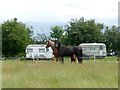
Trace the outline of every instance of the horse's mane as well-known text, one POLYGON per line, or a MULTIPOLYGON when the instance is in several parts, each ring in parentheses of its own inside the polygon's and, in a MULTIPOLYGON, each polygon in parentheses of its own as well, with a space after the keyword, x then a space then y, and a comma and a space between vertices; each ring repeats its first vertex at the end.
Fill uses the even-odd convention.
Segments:
POLYGON ((55 42, 55 47, 59 50, 61 48, 67 47, 66 46, 59 42, 55 42))

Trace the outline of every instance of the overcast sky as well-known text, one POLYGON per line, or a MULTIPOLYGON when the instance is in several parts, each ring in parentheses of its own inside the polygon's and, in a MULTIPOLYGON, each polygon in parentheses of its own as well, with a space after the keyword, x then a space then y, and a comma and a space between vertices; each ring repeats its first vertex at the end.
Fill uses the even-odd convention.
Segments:
MULTIPOLYGON (((117 25, 118 23, 118 1, 120 0, 0 0, 0 22, 2 22, 8 19, 11 19, 15 17, 20 21, 28 23, 34 22, 35 23, 40 23, 42 27, 42 22, 43 24, 44 25, 50 23, 66 23, 70 21, 72 17, 73 18, 79 18, 83 17, 86 19, 94 19, 98 22, 105 23, 103 24, 110 25, 117 25)), ((39 28, 41 28, 40 26, 39 28)), ((33 26, 34 28, 34 25, 33 26)))

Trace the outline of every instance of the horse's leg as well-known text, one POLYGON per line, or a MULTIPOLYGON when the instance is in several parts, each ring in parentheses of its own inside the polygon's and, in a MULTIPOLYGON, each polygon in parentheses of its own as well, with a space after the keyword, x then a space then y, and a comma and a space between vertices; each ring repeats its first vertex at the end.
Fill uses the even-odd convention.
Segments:
POLYGON ((54 57, 56 58, 56 62, 58 62, 58 57, 54 57))
POLYGON ((75 54, 77 57, 79 63, 82 63, 82 49, 79 49, 79 48, 75 50, 75 54))
POLYGON ((83 59, 81 58, 83 57, 82 53, 82 49, 80 49, 79 58, 79 63, 82 63, 83 59))
POLYGON ((60 59, 62 62, 63 64, 64 62, 64 58, 62 57, 60 57, 60 59))
POLYGON ((55 58, 55 57, 53 55, 52 60, 53 62, 55 58))
POLYGON ((76 55, 75 56, 75 60, 78 64, 78 59, 76 55))
POLYGON ((82 63, 82 54, 78 54, 76 55, 79 63, 82 63))
POLYGON ((73 61, 73 57, 71 55, 71 64, 73 61))
POLYGON ((81 63, 82 63, 82 57, 78 57, 78 62, 81 63))
POLYGON ((74 61, 74 62, 78 60, 76 60, 76 55, 75 54, 73 55, 74 61))
POLYGON ((82 56, 80 54, 76 54, 77 58, 79 63, 82 63, 82 56))
POLYGON ((75 59, 74 56, 75 55, 71 56, 71 64, 74 60, 75 63, 75 59))

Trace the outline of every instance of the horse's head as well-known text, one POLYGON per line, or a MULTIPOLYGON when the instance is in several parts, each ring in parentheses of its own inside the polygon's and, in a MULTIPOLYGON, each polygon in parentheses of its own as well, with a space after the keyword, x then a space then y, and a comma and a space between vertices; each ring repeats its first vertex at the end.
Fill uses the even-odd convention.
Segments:
POLYGON ((46 48, 50 47, 50 43, 51 42, 47 41, 46 48))
POLYGON ((53 51, 53 53, 57 58, 58 54, 58 50, 55 46, 55 43, 53 41, 49 40, 48 41, 46 45, 46 48, 51 47, 53 51))
POLYGON ((54 44, 55 43, 50 40, 48 40, 46 46, 46 48, 50 47, 54 45, 54 44))

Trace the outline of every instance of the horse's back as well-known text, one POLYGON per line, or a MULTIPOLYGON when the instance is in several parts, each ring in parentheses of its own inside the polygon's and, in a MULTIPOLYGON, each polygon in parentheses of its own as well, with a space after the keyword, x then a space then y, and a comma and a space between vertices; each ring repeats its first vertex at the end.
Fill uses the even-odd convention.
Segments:
POLYGON ((59 56, 72 56, 72 55, 74 52, 73 48, 67 47, 60 47, 59 52, 59 56))
POLYGON ((71 47, 66 47, 64 51, 65 51, 64 54, 66 56, 73 56, 74 52, 74 49, 71 47))

